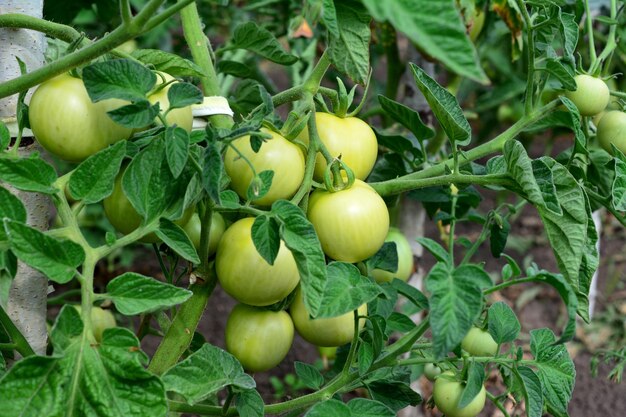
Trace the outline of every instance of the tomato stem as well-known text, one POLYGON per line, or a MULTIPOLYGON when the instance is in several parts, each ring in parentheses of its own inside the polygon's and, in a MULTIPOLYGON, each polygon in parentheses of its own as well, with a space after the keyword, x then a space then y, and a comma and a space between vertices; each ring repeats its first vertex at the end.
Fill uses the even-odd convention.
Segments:
POLYGON ((516 0, 517 5, 522 15, 526 27, 527 41, 526 49, 527 59, 527 84, 525 94, 525 114, 527 115, 531 114, 534 108, 534 92, 535 70, 535 60, 534 53, 535 55, 534 40, 534 32, 531 19, 525 4, 522 0, 516 0))

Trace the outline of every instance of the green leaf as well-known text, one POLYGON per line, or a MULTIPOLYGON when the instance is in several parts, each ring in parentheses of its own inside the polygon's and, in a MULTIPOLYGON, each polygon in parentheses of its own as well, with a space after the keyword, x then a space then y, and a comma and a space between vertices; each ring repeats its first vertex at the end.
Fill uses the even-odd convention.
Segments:
POLYGON ((260 27, 255 22, 247 22, 239 25, 235 28, 230 47, 237 48, 246 49, 259 55, 273 62, 283 65, 291 65, 298 61, 297 57, 285 51, 279 42, 270 31, 260 27))
POLYGON ((11 135, 8 128, 4 122, 0 121, 0 151, 4 151, 9 146, 11 138, 11 135))
POLYGON ((351 412, 347 405, 342 402, 335 399, 331 399, 326 401, 320 402, 314 405, 304 416, 305 417, 352 417, 351 412))
POLYGON ((520 323, 512 309, 504 302, 496 302, 488 309, 488 318, 489 322, 488 326, 489 333, 493 338, 496 343, 501 344, 516 340, 521 329, 520 323))
POLYGON ((466 33, 466 28, 454 3, 449 1, 413 0, 400 0, 388 1, 364 0, 363 2, 374 18, 379 22, 389 21, 398 30, 402 32, 423 51, 443 64, 452 71, 460 75, 484 84, 488 83, 488 79, 481 67, 475 48, 466 33))
POLYGON ((542 385, 540 380, 536 373, 530 368, 526 366, 519 366, 512 369, 517 378, 522 390, 526 406, 526 412, 529 417, 541 417, 543 414, 543 405, 544 407, 542 385))
POLYGON ((178 178, 183 171, 188 159, 190 142, 189 134, 185 129, 178 127, 168 127, 165 132, 166 157, 169 168, 174 178, 178 178))
MULTIPOLYGON (((210 141, 205 149, 202 164, 202 184, 204 189, 215 204, 221 205, 221 195, 222 180, 224 169, 220 151, 216 141, 210 141)), ((232 200, 238 202, 239 200, 235 193, 236 200, 232 200)))
POLYGON ((77 267, 84 262, 85 254, 81 246, 69 240, 60 240, 48 236, 38 230, 18 221, 5 218, 4 223, 5 233, 9 240, 11 250, 23 262, 44 274, 51 280, 61 284, 68 282, 75 276, 77 267))
POLYGON ((57 190, 53 185, 57 178, 56 172, 52 166, 47 163, 37 155, 26 159, 12 159, 0 157, 0 181, 5 182, 23 191, 38 192, 46 194, 54 194, 57 190))
POLYGON ((263 198, 269 191, 271 187, 274 175, 274 170, 264 170, 256 175, 252 180, 247 190, 247 199, 250 201, 254 201, 263 198))
POLYGON ((85 204, 91 204, 99 202, 111 194, 113 190, 114 182, 126 153, 126 141, 121 141, 108 147, 89 157, 78 166, 71 174, 68 186, 70 195, 75 199, 80 200, 85 204))
POLYGON ((626 211, 626 157, 620 150, 613 146, 613 150, 615 165, 615 175, 611 189, 611 195, 613 207, 619 211, 626 211))
POLYGON ((573 102, 564 95, 561 95, 559 98, 568 111, 563 119, 564 121, 564 127, 571 129, 574 133, 575 143, 574 152, 586 155, 590 154, 587 148, 587 137, 583 131, 581 124, 581 117, 577 107, 573 102))
POLYGON ((446 250, 438 243, 432 239, 424 237, 419 237, 415 240, 427 250, 440 262, 447 264, 451 264, 449 252, 446 250))
POLYGON ((432 129, 423 123, 418 112, 402 104, 392 100, 382 95, 378 95, 378 100, 382 108, 391 118, 411 131, 416 138, 420 141, 432 138, 435 133, 432 129))
POLYGON ((561 37, 563 38, 564 54, 564 58, 569 58, 573 63, 574 53, 578 42, 579 32, 579 27, 575 14, 562 13, 560 14, 561 20, 560 18, 561 28, 560 26, 561 37))
POLYGON ((237 393, 235 402, 236 408, 240 417, 262 417, 265 415, 264 408, 264 403, 262 398, 256 389, 246 389, 237 393))
POLYGON ((467 377, 467 382, 461 394, 457 407, 459 408, 463 408, 469 405, 472 401, 479 393, 483 388, 485 377, 485 371, 483 365, 475 362, 470 362, 467 377))
MULTIPOLYGON (((474 277, 480 277, 480 273, 475 270, 479 267, 471 266, 462 266, 454 271, 439 261, 431 270, 426 278, 426 288, 431 294, 429 299, 430 309, 429 321, 433 332, 433 346, 435 357, 439 359, 445 356, 460 343, 464 336, 469 330, 482 310, 483 298, 481 286, 474 277)), ((490 280, 486 272, 482 271, 485 276, 480 281, 490 280)))
POLYGON ((370 273, 375 269, 380 269, 391 272, 396 272, 398 269, 398 257, 397 246, 395 242, 385 242, 381 248, 370 258, 365 262, 370 273))
POLYGON ((186 301, 192 295, 191 291, 158 281, 152 278, 132 272, 127 272, 110 281, 107 285, 107 293, 114 303, 118 311, 122 314, 130 316, 142 313, 157 311, 166 308, 172 307, 186 301))
POLYGON ((401 382, 393 382, 377 381, 366 385, 369 391, 373 400, 383 403, 386 406, 396 412, 408 406, 415 406, 422 402, 422 397, 410 388, 409 384, 401 382))
POLYGON ((327 279, 318 313, 315 318, 327 318, 340 316, 358 309, 361 305, 370 301, 377 297, 382 291, 379 285, 362 276, 356 266, 342 262, 331 262, 327 268, 327 279))
POLYGON ((195 85, 184 82, 178 82, 171 85, 167 92, 167 96, 169 103, 168 111, 173 109, 186 107, 195 104, 203 103, 204 95, 195 85))
POLYGON ((387 319, 387 328, 390 333, 394 331, 398 331, 402 333, 405 333, 411 330, 416 326, 414 322, 407 316, 403 314, 396 312, 392 312, 387 319))
POLYGON ((314 390, 318 390, 324 383, 324 378, 317 368, 309 364, 297 361, 294 364, 296 374, 303 384, 309 388, 314 390))
POLYGON ((197 77, 201 77, 205 75, 201 68, 191 61, 180 57, 177 55, 158 50, 150 49, 140 49, 133 52, 132 55, 140 61, 146 64, 149 64, 159 71, 162 71, 176 77, 184 77, 188 76, 197 77))
POLYGON ((490 232, 490 249, 493 256, 497 258, 501 255, 505 248, 510 230, 510 224, 506 218, 501 218, 501 222, 493 222, 489 228, 490 232))
POLYGON ((320 311, 323 295, 327 282, 327 273, 324 253, 314 228, 305 215, 297 206, 285 200, 277 200, 272 207, 272 212, 280 222, 280 236, 292 253, 296 262, 300 276, 306 309, 315 319, 320 311))
POLYGON ((280 243, 279 224, 274 218, 266 215, 262 215, 257 217, 256 217, 252 226, 251 233, 253 242, 259 254, 271 265, 273 265, 280 248, 280 243))
POLYGON ((232 386, 246 390, 255 388, 256 384, 253 378, 246 374, 237 359, 229 353, 215 346, 205 343, 201 348, 167 371, 162 377, 167 391, 177 393, 184 397, 189 404, 193 405, 207 398, 228 386, 232 386))
POLYGON ((352 0, 344 0, 335 3, 336 20, 339 31, 335 33, 334 31, 329 33, 329 55, 330 59, 337 69, 337 70, 346 75, 359 84, 366 84, 370 68, 369 43, 370 42, 371 32, 369 25, 371 19, 368 13, 359 2, 352 0))
POLYGON ((154 86, 156 82, 156 75, 151 71, 137 62, 125 59, 118 59, 107 61, 95 63, 84 68, 82 74, 84 84, 90 97, 93 102, 98 102, 102 100, 113 98, 132 101, 145 99, 147 94, 154 86))
POLYGON ((195 264, 200 264, 200 259, 193 244, 184 230, 175 223, 165 218, 160 219, 159 227, 155 232, 158 237, 175 252, 183 258, 195 264))
POLYGON ((441 86, 420 68, 414 64, 410 64, 416 83, 432 110, 437 120, 454 146, 464 146, 469 144, 471 140, 471 128, 455 96, 441 86))
POLYGON ((217 64, 216 68, 219 73, 221 73, 235 76, 235 77, 244 79, 247 78, 252 78, 256 79, 254 71, 250 67, 250 66, 240 62, 228 60, 220 60, 217 64))
POLYGON ((153 105, 147 99, 140 99, 137 102, 123 106, 107 112, 107 113, 112 120, 121 125, 128 128, 144 128, 152 123, 159 113, 160 107, 158 102, 153 105))
POLYGON ((537 374, 541 383, 541 387, 548 407, 553 409, 563 415, 567 415, 567 407, 572 395, 575 379, 575 371, 574 364, 564 344, 556 344, 556 338, 550 329, 540 329, 538 330, 531 330, 531 350, 536 362, 535 364, 538 369, 537 374))
POLYGON ((358 346, 357 357, 357 363, 360 376, 361 375, 365 375, 372 365, 375 358, 374 355, 374 349, 372 345, 368 343, 364 342, 358 346))
POLYGON ((577 87, 574 78, 574 74, 571 68, 568 66, 563 65, 560 61, 554 58, 548 58, 546 64, 546 71, 556 78, 561 84, 564 89, 572 91, 576 90, 577 87))
POLYGON ((428 308, 429 305, 428 300, 424 294, 421 291, 405 282, 398 279, 394 279, 391 283, 392 286, 396 291, 404 296, 420 310, 424 310, 428 308))
POLYGON ((347 403, 354 417, 393 417, 397 414, 391 409, 381 402, 363 398, 354 398, 347 403))
MULTIPOLYGON (((0 221, 6 218, 22 223, 25 223, 27 219, 27 213, 25 208, 20 199, 5 188, 0 185, 0 200, 3 204, 0 204, 0 221)), ((3 226, 0 230, 0 242, 8 240, 3 226)))
POLYGON ((7 417, 30 416, 41 416, 44 409, 47 417, 59 417, 70 415, 89 415, 101 417, 117 417, 122 416, 142 417, 148 415, 161 416, 167 413, 165 392, 162 382, 143 368, 147 358, 140 348, 138 339, 127 329, 119 328, 106 330, 101 344, 91 344, 87 338, 82 338, 82 324, 75 309, 66 306, 58 317, 53 329, 54 340, 63 340, 63 350, 54 345, 54 356, 31 356, 16 363, 0 382, 0 398, 12 398, 3 402, 2 415, 7 417))

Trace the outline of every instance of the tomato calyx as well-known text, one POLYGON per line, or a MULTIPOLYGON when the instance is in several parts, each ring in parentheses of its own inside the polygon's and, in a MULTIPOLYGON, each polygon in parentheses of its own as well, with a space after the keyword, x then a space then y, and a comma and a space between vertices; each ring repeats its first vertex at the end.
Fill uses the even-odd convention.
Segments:
POLYGON ((339 158, 334 158, 330 164, 326 167, 324 175, 324 183, 327 190, 332 193, 350 188, 354 184, 355 178, 354 172, 341 160, 339 155, 339 158), (345 175, 341 173, 345 171, 345 175))

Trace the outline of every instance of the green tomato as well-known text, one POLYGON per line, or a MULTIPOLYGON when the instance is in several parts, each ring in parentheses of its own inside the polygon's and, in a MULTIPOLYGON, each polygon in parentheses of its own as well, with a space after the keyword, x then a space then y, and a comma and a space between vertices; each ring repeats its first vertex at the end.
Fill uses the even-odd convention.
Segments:
POLYGON ((291 347, 294 336, 294 325, 288 313, 284 311, 274 311, 264 310, 239 303, 232 311, 227 321, 225 341, 227 350, 237 358, 246 370, 254 372, 266 371, 275 367, 284 359, 291 347))
POLYGON ((395 272, 391 272, 380 269, 375 269, 371 272, 371 276, 379 283, 385 282, 389 282, 396 278, 406 282, 410 277, 413 271, 413 253, 409 242, 402 232, 397 228, 391 227, 385 240, 387 242, 392 242, 396 243, 396 248, 398 259, 398 267, 395 272))
MULTIPOLYGON (((215 253, 219 242, 226 228, 225 222, 221 214, 217 212, 213 212, 211 218, 211 228, 209 234, 209 256, 215 253)), ((200 249, 201 227, 201 222, 198 214, 194 212, 190 219, 183 228, 198 252, 200 249)))
MULTIPOLYGON (((165 119, 168 125, 176 125, 184 129, 188 132, 191 132, 193 123, 193 118, 191 105, 186 107, 174 109, 168 113, 165 119)), ((161 112, 164 113, 169 109, 169 101, 167 94, 172 85, 176 83, 176 82, 167 85, 149 96, 148 99, 152 104, 159 103, 161 112)), ((173 80, 175 80, 175 78, 168 74, 159 72, 157 75, 157 87, 173 80), (163 82, 162 79, 158 74, 162 75, 164 80, 163 82)), ((158 124, 162 124, 158 118, 154 120, 158 124)))
POLYGON ((317 346, 318 353, 319 353, 322 358, 326 358, 328 360, 334 360, 336 357, 337 351, 337 347, 335 346, 327 347, 321 346, 317 346))
MULTIPOLYGON (((333 157, 341 156, 341 160, 352 169, 357 179, 363 180, 369 175, 376 161, 378 150, 378 143, 374 132, 370 126, 362 120, 355 117, 349 117, 341 118, 329 113, 317 112, 315 115, 318 134, 321 141, 333 157)), ((314 175, 316 181, 323 181, 324 173, 327 165, 323 155, 317 154, 314 175)), ((308 129, 304 129, 298 138, 307 144, 309 143, 308 129)))
POLYGON ((474 356, 495 356, 498 350, 498 345, 491 336, 488 331, 483 330, 476 327, 472 327, 462 341, 461 344, 462 349, 474 356))
POLYGON ((108 111, 113 110, 128 104, 122 100, 112 99, 104 100, 93 104, 81 79, 75 78, 65 73, 41 84, 36 90, 31 99, 29 106, 29 120, 31 128, 37 140, 46 150, 62 159, 73 162, 79 162, 118 141, 127 139, 132 133, 132 129, 126 128, 116 123, 107 115, 108 111))
POLYGON ((592 116, 597 114, 604 110, 609 103, 610 97, 610 92, 606 83, 601 79, 584 74, 581 74, 574 77, 577 87, 576 91, 566 91, 565 96, 571 100, 577 107, 581 115, 586 116, 592 116))
MULTIPOLYGON (((341 346, 352 341, 354 333, 354 319, 353 312, 349 312, 341 316, 330 318, 311 319, 305 306, 301 290, 299 289, 290 307, 290 313, 297 331, 305 340, 315 345, 325 347, 332 347, 341 346)), ((367 305, 364 304, 358 308, 358 313, 361 317, 367 315, 367 305)), ((359 329, 362 329, 364 325, 364 320, 359 320, 359 329)))
POLYGON ((332 193, 322 189, 317 189, 310 196, 307 216, 315 228, 324 252, 330 257, 336 260, 352 263, 362 261, 372 256, 382 247, 389 230, 389 214, 384 200, 366 183, 357 179, 352 187, 332 193))
MULTIPOLYGON (((113 314, 110 310, 106 310, 96 306, 92 306, 91 312, 92 332, 96 341, 101 344, 103 334, 106 329, 116 327, 116 322, 115 318, 113 314)), ((74 308, 81 314, 82 310, 81 305, 74 305, 74 308)))
MULTIPOLYGON (((125 235, 130 233, 139 227, 143 220, 124 193, 122 186, 122 178, 126 168, 122 168, 115 179, 113 191, 108 197, 103 200, 103 204, 105 215, 114 228, 121 233, 125 235)), ((195 210, 195 207, 188 207, 185 211, 180 219, 173 222, 182 227, 189 221, 195 210)), ((153 232, 138 240, 144 243, 158 243, 161 241, 153 232)))
POLYGON ((466 406, 460 409, 458 406, 465 384, 454 379, 455 377, 453 371, 447 371, 436 378, 433 389, 433 400, 438 409, 448 417, 473 417, 479 414, 484 407, 486 398, 486 391, 484 385, 474 399, 466 406))
POLYGON ((599 143, 607 152, 612 153, 611 143, 622 152, 626 154, 626 113, 619 111, 608 111, 601 118, 597 127, 597 138, 599 143))
POLYGON ((217 248, 216 257, 216 272, 221 285, 225 291, 239 302, 255 306, 265 306, 273 304, 287 297, 297 286, 300 278, 295 260, 291 252, 282 241, 276 258, 273 265, 269 265, 266 261, 258 252, 252 240, 251 230, 254 220, 253 218, 244 218, 232 224, 224 233, 217 248))
POLYGON ((432 363, 427 363, 424 367, 424 375, 430 382, 435 381, 436 377, 440 375, 441 374, 441 370, 436 364, 432 363))
MULTIPOLYGON (((250 136, 245 136, 235 140, 231 143, 253 166, 257 174, 266 170, 273 170, 274 174, 270 188, 267 194, 258 199, 252 200, 253 203, 263 206, 269 206, 278 199, 289 199, 296 193, 304 178, 305 166, 304 156, 300 148, 277 133, 264 129, 260 131, 270 134, 272 138, 263 143, 258 152, 254 152, 250 144, 250 136)), ((229 145, 224 158, 224 165, 226 172, 231 177, 231 187, 243 198, 247 198, 247 191, 254 178, 253 171, 245 160, 229 145)))

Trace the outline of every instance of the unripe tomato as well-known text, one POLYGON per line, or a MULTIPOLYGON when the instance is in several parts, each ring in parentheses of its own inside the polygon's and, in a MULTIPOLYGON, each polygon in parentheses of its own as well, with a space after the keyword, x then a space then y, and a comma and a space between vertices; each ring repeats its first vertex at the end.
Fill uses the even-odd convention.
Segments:
MULTIPOLYGON (((296 193, 304 178, 305 164, 304 156, 300 148, 277 133, 264 129, 260 130, 273 136, 263 144, 257 153, 250 145, 250 136, 245 136, 235 140, 232 144, 253 165, 257 174, 266 170, 275 171, 269 192, 265 196, 252 201, 256 205, 269 206, 278 199, 289 199, 296 193)), ((231 186, 242 198, 246 198, 248 188, 254 177, 252 170, 248 164, 232 147, 228 147, 224 159, 224 167, 231 180, 231 186)))
POLYGON ((609 111, 602 116, 597 127, 597 138, 599 143, 607 152, 612 153, 611 143, 622 152, 626 152, 626 113, 619 111, 609 111))
POLYGON ((118 141, 127 139, 132 133, 132 129, 126 128, 116 123, 108 116, 107 112, 129 104, 121 100, 113 99, 104 100, 97 103, 92 103, 82 80, 72 77, 68 74, 63 74, 41 84, 36 90, 31 99, 29 106, 29 119, 31 128, 37 140, 46 150, 62 159, 73 162, 79 162, 118 141))
POLYGON ((455 374, 451 371, 446 371, 437 378, 434 384, 433 391, 433 399, 438 409, 448 417, 473 417, 479 414, 484 407, 486 398, 486 391, 484 385, 477 395, 466 407, 460 408, 458 406, 465 384, 456 380, 445 378, 447 377, 453 378, 455 374))
MULTIPOLYGON (((213 212, 211 218, 211 228, 209 234, 209 256, 215 253, 218 244, 225 230, 225 222, 221 214, 217 212, 213 212)), ((198 214, 194 212, 190 219, 183 228, 198 252, 200 249, 201 227, 201 222, 198 214)))
POLYGON ((334 360, 336 357, 337 351, 337 347, 335 346, 329 347, 317 346, 318 353, 319 353, 322 358, 326 358, 328 360, 334 360))
POLYGON ((294 325, 288 313, 284 311, 273 311, 265 310, 241 304, 234 307, 227 321, 225 341, 227 350, 237 358, 246 370, 254 372, 265 371, 275 367, 284 359, 291 347, 294 336, 294 325))
POLYGON ((395 272, 391 272, 380 269, 375 269, 371 272, 371 276, 379 283, 385 282, 389 282, 396 278, 406 282, 413 272, 413 253, 409 242, 402 232, 397 228, 391 227, 385 240, 385 242, 395 242, 398 259, 398 266, 395 272))
MULTIPOLYGON (((106 329, 116 327, 116 322, 115 318, 113 314, 110 310, 106 310, 96 306, 92 306, 91 312, 92 332, 96 341, 100 343, 102 339, 103 334, 106 329)), ((83 311, 80 305, 74 305, 79 314, 83 311)))
MULTIPOLYGON (((297 331, 305 340, 315 345, 325 347, 341 346, 352 341, 354 333, 354 316, 352 311, 338 317, 311 319, 305 306, 301 290, 299 289, 290 307, 290 313, 297 331)), ((364 304, 358 308, 358 313, 361 317, 367 315, 367 305, 364 304)), ((364 320, 359 320, 359 329, 362 329, 364 325, 364 320)))
POLYGON ((336 260, 354 263, 367 259, 376 253, 383 244, 389 230, 389 215, 384 200, 369 185, 362 181, 356 180, 352 187, 332 193, 322 189, 317 189, 310 196, 307 216, 315 228, 324 252, 330 257, 336 260))
POLYGON ((239 302, 255 306, 265 306, 273 304, 283 299, 295 289, 299 282, 299 274, 295 260, 290 251, 281 240, 279 251, 273 265, 269 265, 258 252, 252 240, 251 231, 254 220, 253 218, 244 218, 231 225, 224 233, 217 248, 216 259, 216 272, 221 285, 225 291, 239 302))
POLYGON ((424 375, 430 382, 435 381, 436 377, 441 374, 441 369, 435 364, 431 363, 427 363, 424 367, 424 375))
MULTIPOLYGON (((341 156, 341 160, 351 168, 358 179, 364 180, 370 173, 376 161, 378 150, 378 143, 374 132, 370 126, 362 120, 355 117, 341 118, 329 113, 317 112, 315 115, 318 134, 322 142, 333 157, 341 156)), ((323 155, 317 154, 316 161, 314 179, 321 182, 327 165, 323 155)), ((298 138, 308 144, 309 142, 308 130, 304 129, 298 138)))
MULTIPOLYGON (((174 109, 167 114, 166 120, 169 125, 176 125, 184 129, 188 132, 192 131, 193 118, 191 106, 186 106, 186 107, 174 109)), ((164 113, 169 109, 169 102, 167 94, 173 84, 171 83, 148 97, 148 100, 153 104, 159 102, 161 112, 164 113)), ((161 77, 157 74, 157 86, 158 86, 171 81, 175 79, 175 78, 168 74, 164 73, 158 73, 163 76, 165 81, 161 83, 161 77)), ((158 124, 162 123, 158 118, 154 120, 158 124)))
MULTIPOLYGON (((111 224, 116 230, 125 235, 130 233, 139 227, 143 219, 132 205, 130 201, 123 192, 122 183, 122 177, 126 168, 122 168, 116 177, 112 194, 103 200, 103 204, 105 215, 111 224)), ((190 207, 184 212, 182 217, 174 222, 178 225, 182 227, 189 221, 194 211, 194 207, 190 207)), ((157 243, 161 241, 153 232, 138 240, 144 243, 157 243)))
POLYGON ((610 99, 610 92, 606 83, 601 79, 584 74, 581 74, 574 77, 577 87, 576 91, 566 91, 565 96, 571 100, 577 107, 581 115, 586 116, 592 116, 601 112, 607 107, 610 99))
POLYGON ((462 349, 474 356, 495 356, 498 349, 498 345, 491 336, 488 331, 483 330, 473 326, 462 341, 461 345, 462 349))

